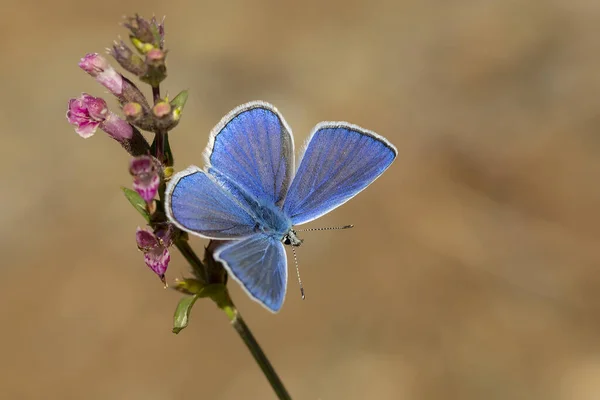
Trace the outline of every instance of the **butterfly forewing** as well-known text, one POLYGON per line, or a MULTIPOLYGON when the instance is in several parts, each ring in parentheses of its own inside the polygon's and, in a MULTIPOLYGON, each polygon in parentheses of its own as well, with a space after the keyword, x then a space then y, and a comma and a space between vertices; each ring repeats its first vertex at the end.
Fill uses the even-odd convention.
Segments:
POLYGON ((279 205, 283 200, 294 170, 294 146, 290 128, 274 106, 263 102, 251 102, 235 109, 224 118, 213 130, 205 154, 207 171, 212 174, 243 202, 279 205))
POLYGON ((292 221, 294 225, 305 223, 315 219, 338 207, 362 191, 386 170, 396 157, 398 151, 386 139, 374 133, 354 125, 342 122, 326 122, 317 125, 309 141, 296 174, 292 182, 283 206, 283 211, 292 221))

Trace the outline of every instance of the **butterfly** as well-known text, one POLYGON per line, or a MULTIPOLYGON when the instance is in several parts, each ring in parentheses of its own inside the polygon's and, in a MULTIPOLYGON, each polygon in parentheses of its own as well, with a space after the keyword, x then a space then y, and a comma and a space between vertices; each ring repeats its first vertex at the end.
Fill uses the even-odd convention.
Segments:
POLYGON ((242 287, 250 297, 272 312, 278 312, 283 304, 286 292, 288 273, 284 245, 299 246, 302 242, 293 227, 314 220, 340 206, 362 191, 385 171, 397 157, 397 149, 380 135, 347 122, 322 122, 316 125, 307 142, 297 170, 295 169, 294 142, 291 129, 277 109, 267 102, 255 101, 237 107, 224 117, 211 132, 208 145, 204 153, 205 169, 192 166, 174 175, 167 185, 165 203, 167 218, 179 228, 200 237, 228 241, 216 249, 213 256, 242 287))

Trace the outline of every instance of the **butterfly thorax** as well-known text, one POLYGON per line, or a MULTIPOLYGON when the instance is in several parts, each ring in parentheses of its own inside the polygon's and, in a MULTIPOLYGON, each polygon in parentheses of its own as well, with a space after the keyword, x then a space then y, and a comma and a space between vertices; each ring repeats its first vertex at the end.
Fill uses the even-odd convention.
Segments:
MULTIPOLYGON (((256 222, 254 229, 255 232, 260 232, 283 242, 292 230, 292 221, 281 209, 276 199, 258 196, 253 195, 251 191, 237 183, 226 175, 211 167, 208 171, 223 185, 242 202, 246 209, 254 218, 256 222)), ((291 241, 297 246, 302 242, 294 235, 295 240, 291 241)))
POLYGON ((255 203, 252 208, 257 221, 255 231, 264 233, 279 240, 284 244, 294 246, 296 247, 301 245, 303 240, 297 237, 296 233, 292 228, 292 223, 290 218, 285 215, 279 207, 269 204, 255 203))
POLYGON ((280 208, 273 204, 266 204, 262 202, 257 202, 251 205, 251 210, 255 217, 256 222, 255 231, 264 233, 270 236, 275 237, 279 240, 283 240, 284 236, 288 234, 292 227, 292 221, 282 212, 280 208))

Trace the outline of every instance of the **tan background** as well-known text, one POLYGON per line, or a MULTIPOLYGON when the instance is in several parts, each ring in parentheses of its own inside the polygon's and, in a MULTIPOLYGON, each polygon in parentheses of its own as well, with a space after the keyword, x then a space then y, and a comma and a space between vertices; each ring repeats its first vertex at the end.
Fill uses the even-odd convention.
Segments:
MULTIPOLYGON (((196 303, 190 327, 177 337, 170 333, 172 313, 179 295, 162 287, 135 249, 134 230, 143 221, 122 197, 118 186, 130 184, 125 153, 102 133, 83 141, 65 121, 66 101, 84 91, 100 96, 105 91, 76 67, 85 52, 101 51, 125 31, 116 25, 123 14, 166 15, 169 77, 164 86, 173 94, 187 87, 191 94, 182 123, 171 137, 179 168, 199 162, 211 128, 230 108, 257 98, 276 104, 301 141, 320 120, 348 120, 383 134, 399 148, 399 158, 388 172, 362 195, 310 226, 357 225, 352 231, 305 234, 299 257, 308 300, 302 302, 293 279, 281 314, 270 315, 231 284, 234 299, 295 399, 600 399, 600 76, 600 3, 591 0, 425 1, 297 1, 129 2, 33 1, 3 2, 0 75, 1 170, 0 399, 272 399, 267 383, 223 315, 208 300, 196 303)), ((168 273, 171 280, 187 270, 184 260, 177 254, 168 273)))

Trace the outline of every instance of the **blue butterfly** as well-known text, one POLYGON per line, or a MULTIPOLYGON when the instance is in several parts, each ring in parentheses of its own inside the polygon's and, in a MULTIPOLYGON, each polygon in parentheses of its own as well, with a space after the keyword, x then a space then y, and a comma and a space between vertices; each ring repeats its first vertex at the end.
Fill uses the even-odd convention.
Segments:
POLYGON ((298 246, 302 243, 293 227, 313 220, 340 206, 363 190, 384 172, 397 156, 397 149, 384 138, 373 132, 345 122, 322 122, 315 127, 308 141, 297 172, 294 165, 294 143, 291 129, 277 109, 268 103, 255 101, 237 107, 224 117, 211 133, 205 153, 205 170, 192 166, 174 175, 167 186, 165 206, 168 219, 182 230, 206 238, 230 241, 216 249, 213 255, 252 298, 272 312, 279 312, 286 293, 288 272, 284 244, 298 246))

